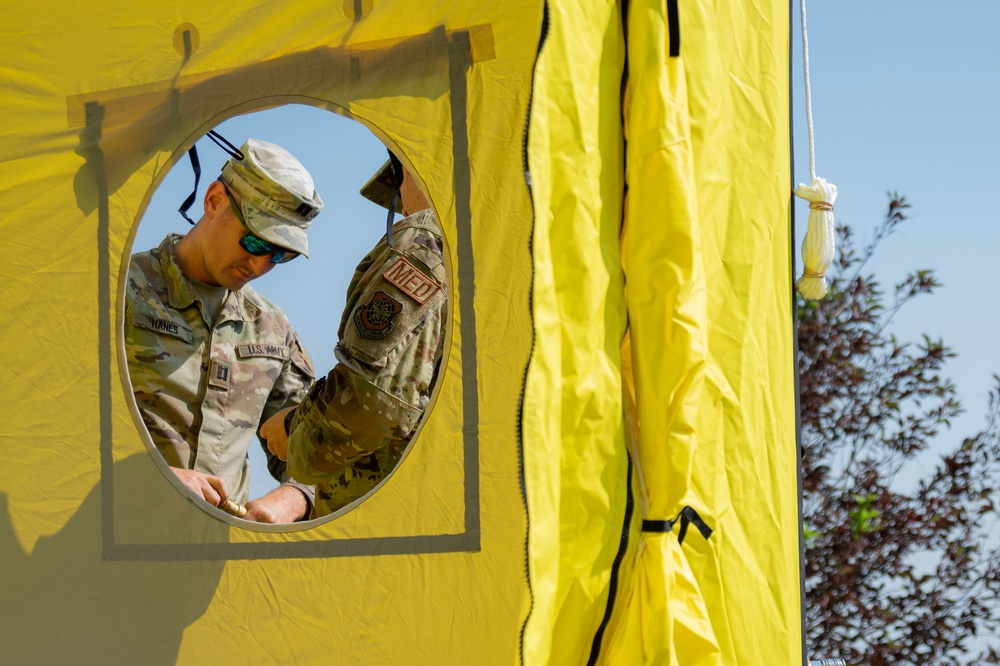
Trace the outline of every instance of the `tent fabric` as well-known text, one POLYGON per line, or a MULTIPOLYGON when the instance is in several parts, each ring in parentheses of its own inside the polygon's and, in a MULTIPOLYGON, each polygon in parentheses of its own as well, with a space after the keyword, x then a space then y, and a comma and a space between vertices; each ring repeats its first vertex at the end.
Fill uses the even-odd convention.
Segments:
POLYGON ((116 2, 95 7, 61 1, 11 6, 0 32, 0 84, 6 93, 0 141, 0 234, 6 250, 2 274, 0 482, 0 564, 3 568, 4 660, 13 663, 465 663, 752 664, 801 662, 790 239, 787 3, 562 0, 402 3, 397 0, 281 3, 270 0, 221 7, 180 0, 149 6, 116 2), (394 149, 429 192, 446 236, 452 321, 434 404, 405 460, 384 486, 356 508, 304 529, 263 529, 193 505, 153 451, 130 394, 122 347, 122 285, 136 228, 157 185, 197 139, 228 117, 286 104, 307 104, 355 119, 394 149), (642 520, 672 520, 688 506, 714 530, 706 540, 697 530, 643 533, 642 520))
POLYGON ((326 2, 258 3, 223 8, 178 0, 153 7, 119 3, 82 11, 72 3, 12 7, 3 31, 4 128, 0 140, 2 234, 13 256, 3 269, 3 300, 10 313, 0 331, 4 355, 0 540, 6 571, 4 661, 11 663, 323 663, 454 662, 516 663, 528 596, 517 432, 521 383, 531 344, 529 231, 532 217, 519 146, 524 129, 542 14, 540 2, 457 4, 358 3, 355 18, 326 2), (307 104, 355 118, 384 140, 422 180, 439 214, 446 235, 452 311, 448 354, 432 409, 405 461, 378 492, 349 513, 306 529, 265 530, 192 505, 165 474, 131 403, 122 354, 121 288, 134 230, 155 187, 195 140, 227 117, 289 103, 307 104))
POLYGON ((756 1, 739 5, 682 5, 683 43, 700 45, 685 52, 688 84, 695 177, 698 189, 707 300, 707 352, 704 389, 695 426, 698 446, 692 461, 691 493, 703 518, 717 531, 708 541, 690 536, 683 544, 706 599, 706 605, 725 663, 803 663, 798 498, 792 265, 789 88, 789 8, 786 3, 756 1))
POLYGON ((548 30, 536 64, 529 131, 528 158, 534 208, 532 304, 535 340, 526 380, 522 426, 526 493, 529 516, 529 577, 532 587, 532 610, 523 634, 527 663, 584 664, 590 656, 592 639, 602 621, 626 511, 628 464, 624 446, 619 344, 625 327, 625 304, 618 248, 624 186, 620 86, 624 54, 620 8, 613 3, 593 1, 584 3, 550 2, 548 30))
MULTIPOLYGON (((593 630, 590 663, 742 664, 802 662, 791 287, 788 5, 779 2, 711 3, 635 2, 624 4, 628 63, 622 122, 627 193, 620 251, 625 276, 628 331, 621 356, 605 355, 620 378, 625 395, 622 434, 577 442, 551 418, 549 429, 527 429, 563 438, 549 462, 551 509, 529 500, 530 533, 541 532, 534 512, 563 515, 567 504, 587 505, 590 531, 621 515, 623 556, 612 565, 610 600, 593 593, 592 599, 607 606, 600 625, 550 582, 545 611, 593 630), (557 457, 578 447, 595 456, 610 446, 624 455, 631 442, 638 500, 631 514, 620 475, 615 493, 577 483, 578 468, 557 467, 557 457), (689 506, 715 531, 705 540, 692 528, 681 544, 679 522, 669 533, 641 532, 641 520, 665 521, 678 517, 689 506)), ((532 168, 536 213, 536 275, 550 267, 555 276, 535 289, 536 332, 544 309, 540 291, 558 303, 560 263, 537 247, 546 214, 557 219, 568 208, 585 230, 595 224, 589 201, 601 188, 572 185, 581 175, 571 172, 568 197, 542 200, 539 172, 532 168)), ((532 541, 531 560, 574 592, 585 593, 588 576, 554 558, 577 550, 577 529, 544 550, 532 541)), ((560 137, 559 146, 589 147, 587 130, 612 119, 582 115, 597 92, 574 110, 573 140, 560 137)), ((565 307, 559 311, 560 343, 578 338, 577 352, 602 359, 602 349, 587 339, 595 323, 574 332, 565 307)), ((606 31, 589 34, 577 23, 570 30, 588 44, 608 43, 605 15, 590 6, 584 14, 606 31)), ((583 382, 569 371, 562 393, 588 404, 593 377, 583 382)), ((553 69, 571 72, 583 48, 571 42, 553 69)), ((536 341, 531 372, 560 358, 536 341)), ((549 241, 556 257, 567 256, 578 232, 549 241)), ((547 631, 557 624, 539 619, 537 592, 532 621, 547 631)), ((538 94, 547 56, 543 49, 535 86, 538 94)), ((532 130, 548 127, 533 106, 532 130)), ((565 648, 554 649, 545 656, 561 664, 565 648)), ((552 630, 549 645, 560 646, 563 636, 552 630)), ((574 84, 586 87, 573 71, 574 84)))
POLYGON ((623 623, 608 650, 606 663, 722 664, 703 595, 680 541, 680 525, 675 522, 689 498, 693 461, 697 448, 696 420, 702 396, 706 350, 706 288, 702 260, 701 233, 684 61, 680 55, 671 56, 670 15, 663 16, 661 3, 633 2, 629 8, 629 60, 625 131, 628 142, 626 169, 628 185, 626 222, 622 243, 622 260, 627 277, 629 331, 624 352, 631 354, 626 368, 635 411, 634 465, 641 481, 643 516, 646 520, 671 521, 669 532, 644 530, 623 623))

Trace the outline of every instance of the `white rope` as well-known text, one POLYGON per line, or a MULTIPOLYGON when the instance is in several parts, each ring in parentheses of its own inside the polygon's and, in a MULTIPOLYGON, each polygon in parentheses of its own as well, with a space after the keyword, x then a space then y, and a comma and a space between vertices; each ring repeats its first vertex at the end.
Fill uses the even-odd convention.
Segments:
POLYGON ((806 11, 806 0, 800 0, 801 28, 803 55, 804 84, 807 122, 807 128, 809 155, 810 175, 811 180, 816 180, 815 157, 814 130, 812 108, 810 76, 806 11))
POLYGON ((800 183, 793 193, 810 202, 810 213, 807 233, 802 245, 803 273, 796 282, 796 288, 805 299, 815 300, 822 298, 827 292, 826 274, 832 262, 835 249, 835 226, 833 208, 837 195, 837 187, 816 175, 815 160, 814 129, 813 125, 806 13, 806 0, 800 0, 801 24, 803 51, 803 62, 811 184, 807 186, 800 183))

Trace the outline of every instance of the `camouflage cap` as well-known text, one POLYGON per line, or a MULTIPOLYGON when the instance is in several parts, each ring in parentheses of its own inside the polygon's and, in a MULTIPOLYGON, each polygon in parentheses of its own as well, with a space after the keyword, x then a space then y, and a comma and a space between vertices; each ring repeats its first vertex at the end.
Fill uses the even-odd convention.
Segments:
POLYGON ((306 229, 323 208, 323 202, 315 189, 312 177, 302 164, 285 149, 275 144, 251 138, 246 141, 240 149, 244 156, 243 161, 233 157, 222 167, 222 178, 240 197, 240 203, 247 227, 259 237, 280 246, 308 256, 308 245, 306 229))
POLYGON ((363 197, 384 208, 388 209, 391 204, 392 198, 399 188, 399 176, 393 175, 392 159, 388 159, 382 166, 359 191, 363 197))

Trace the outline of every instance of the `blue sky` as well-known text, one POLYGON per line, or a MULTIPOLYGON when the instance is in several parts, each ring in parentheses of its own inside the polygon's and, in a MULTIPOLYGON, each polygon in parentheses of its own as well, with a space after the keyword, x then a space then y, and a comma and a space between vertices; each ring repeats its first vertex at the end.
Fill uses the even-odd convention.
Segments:
MULTIPOLYGON (((1000 2, 981 0, 944 4, 910 0, 839 0, 835 2, 812 2, 807 6, 817 173, 839 187, 835 218, 854 227, 860 242, 866 239, 885 213, 888 189, 907 195, 913 206, 901 232, 884 242, 872 266, 886 287, 902 279, 908 269, 933 268, 944 286, 936 295, 916 301, 900 314, 893 327, 900 339, 917 341, 922 333, 942 338, 959 353, 946 372, 955 380, 967 410, 944 440, 953 441, 980 429, 993 373, 1000 372, 1000 308, 996 294, 1000 280, 996 258, 1000 250, 1000 189, 997 185, 1000 129, 996 123, 1000 57, 993 32, 1000 23, 1000 2)), ((321 373, 330 368, 346 285, 357 261, 376 243, 384 231, 385 212, 362 199, 356 191, 386 158, 381 143, 360 124, 319 109, 295 105, 234 118, 216 128, 236 144, 253 135, 288 147, 312 172, 327 208, 309 231, 313 260, 298 259, 253 283, 255 287, 281 304, 301 335, 321 373)), ((175 211, 194 183, 186 158, 174 168, 159 188, 138 231, 133 247, 136 251, 156 245, 168 231, 184 232, 189 226, 175 211)), ((796 1, 792 77, 795 183, 810 181, 796 1)), ((200 195, 227 156, 205 138, 198 143, 204 172, 200 195)), ((798 242, 804 233, 809 209, 801 202, 796 204, 798 242)), ((252 495, 262 494, 268 480, 256 463, 252 495)), ((200 213, 200 198, 191 216, 200 213)))
MULTIPOLYGON (((997 259, 1000 248, 1000 189, 998 185, 1000 134, 996 118, 1000 76, 1000 49, 996 47, 995 27, 1000 24, 1000 2, 981 0, 950 3, 842 0, 807 3, 817 174, 840 187, 834 217, 855 228, 857 240, 870 240, 872 230, 885 216, 888 189, 906 195, 913 206, 902 230, 884 242, 870 267, 889 289, 911 269, 932 268, 944 286, 935 295, 914 301, 896 319, 891 329, 904 341, 919 341, 921 333, 943 338, 960 355, 948 364, 945 374, 954 380, 967 411, 939 442, 950 445, 982 428, 993 373, 1000 373, 1000 312, 997 259)), ((798 21, 796 17, 793 73, 795 182, 810 182, 798 21)), ((797 230, 800 241, 809 215, 805 203, 796 203, 797 230)))

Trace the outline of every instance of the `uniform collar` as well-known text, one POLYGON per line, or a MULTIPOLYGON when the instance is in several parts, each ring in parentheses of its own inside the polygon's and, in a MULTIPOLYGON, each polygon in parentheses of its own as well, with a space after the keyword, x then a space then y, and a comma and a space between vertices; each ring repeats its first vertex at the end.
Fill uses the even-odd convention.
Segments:
MULTIPOLYGON (((186 308, 197 302, 201 306, 197 293, 187 276, 181 270, 174 245, 182 237, 177 234, 169 234, 158 247, 161 269, 166 284, 169 304, 178 310, 186 308)), ((223 320, 252 321, 259 317, 263 309, 259 296, 247 285, 238 291, 229 293, 222 307, 223 320)))
POLYGON ((432 208, 428 208, 412 214, 402 219, 394 225, 394 229, 403 229, 410 228, 431 230, 439 233, 439 226, 432 208))

